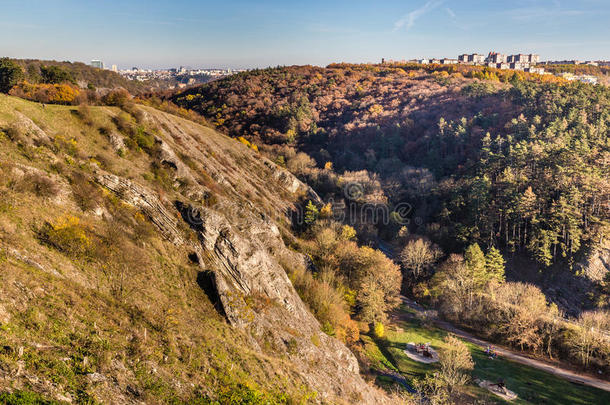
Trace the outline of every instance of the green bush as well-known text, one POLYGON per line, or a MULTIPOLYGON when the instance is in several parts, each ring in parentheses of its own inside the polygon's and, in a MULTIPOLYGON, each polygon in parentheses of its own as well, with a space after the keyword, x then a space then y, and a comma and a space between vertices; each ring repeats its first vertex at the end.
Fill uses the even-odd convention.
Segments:
POLYGON ((0 61, 0 93, 7 93, 17 84, 23 79, 23 72, 21 68, 15 63, 7 58, 2 58, 0 61))
POLYGON ((153 135, 149 133, 142 127, 137 127, 133 139, 138 146, 142 149, 148 152, 152 151, 155 145, 155 139, 153 135))
POLYGON ((173 190, 174 186, 174 183, 172 179, 172 176, 168 168, 163 165, 156 162, 151 162, 151 173, 146 173, 149 175, 144 177, 150 181, 157 183, 162 189, 167 190, 173 190))
POLYGON ((480 98, 496 93, 497 91, 496 87, 492 83, 486 82, 475 82, 465 86, 461 90, 463 95, 470 97, 476 98, 480 98))
POLYGON ((29 391, 16 391, 12 393, 4 392, 0 393, 0 404, 9 405, 59 405, 60 403, 56 401, 44 399, 40 394, 29 391))
POLYGON ((217 398, 213 399, 206 395, 199 400, 194 400, 194 404, 209 405, 267 405, 286 404, 291 402, 287 395, 284 393, 271 394, 260 390, 249 385, 239 384, 240 385, 224 387, 217 394, 217 398))
POLYGON ((70 72, 58 66, 41 66, 40 71, 43 82, 47 84, 54 84, 69 83, 76 84, 75 80, 70 72))
POLYGON ((107 105, 111 106, 115 106, 122 107, 127 104, 131 97, 128 91, 124 89, 118 89, 110 92, 102 98, 102 102, 107 105))

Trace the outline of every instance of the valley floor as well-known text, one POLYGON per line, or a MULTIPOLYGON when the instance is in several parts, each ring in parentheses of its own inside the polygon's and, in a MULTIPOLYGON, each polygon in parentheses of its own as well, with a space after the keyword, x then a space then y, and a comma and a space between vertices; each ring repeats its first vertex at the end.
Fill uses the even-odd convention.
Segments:
MULTIPOLYGON (((398 375, 404 377, 407 384, 435 370, 436 365, 419 363, 410 359, 404 351, 408 342, 423 343, 430 343, 433 348, 443 347, 443 338, 449 333, 455 334, 468 344, 475 364, 472 378, 496 382, 503 378, 507 388, 517 394, 519 398, 510 403, 523 404, 603 404, 610 403, 610 384, 604 381, 572 372, 504 349, 495 349, 499 354, 499 358, 491 359, 485 352, 486 342, 456 328, 445 322, 422 318, 422 308, 409 300, 403 299, 403 304, 395 315, 393 328, 388 331, 385 339, 378 339, 372 336, 363 336, 367 356, 372 359, 372 366, 378 373, 378 383, 389 388, 396 385, 398 375)), ((472 383, 467 386, 464 401, 468 403, 482 400, 486 403, 505 403, 507 402, 472 383)))
MULTIPOLYGON (((556 364, 551 364, 547 362, 531 358, 506 348, 500 348, 493 344, 480 339, 465 331, 458 329, 448 322, 438 319, 434 319, 434 324, 444 330, 458 336, 462 339, 483 349, 491 345, 499 355, 512 361, 538 369, 555 375, 576 384, 581 384, 596 388, 610 392, 610 382, 595 378, 589 375, 582 374, 563 368, 556 364)), ((403 297, 403 303, 413 310, 421 313, 422 307, 414 302, 403 297)))

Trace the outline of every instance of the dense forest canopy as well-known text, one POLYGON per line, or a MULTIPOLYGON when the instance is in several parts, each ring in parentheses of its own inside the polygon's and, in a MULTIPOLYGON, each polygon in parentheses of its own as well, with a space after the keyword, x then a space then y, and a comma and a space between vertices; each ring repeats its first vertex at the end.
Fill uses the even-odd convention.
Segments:
POLYGON ((602 78, 610 76, 610 66, 597 66, 586 64, 559 64, 557 65, 545 65, 544 68, 548 71, 554 73, 558 73, 567 72, 575 74, 579 74, 592 75, 602 78))
MULTIPOLYGON (((579 342, 589 339, 584 332, 607 328, 610 278, 605 261, 609 254, 610 212, 610 91, 606 86, 575 83, 553 76, 469 66, 415 65, 337 65, 321 68, 308 66, 276 68, 246 72, 173 95, 170 100, 183 108, 197 111, 218 128, 259 149, 314 187, 327 204, 317 207, 304 201, 306 226, 304 235, 315 243, 309 249, 312 260, 321 271, 316 279, 327 280, 338 291, 357 292, 353 304, 348 305, 357 317, 384 321, 383 311, 392 308, 396 292, 383 283, 370 284, 350 263, 363 261, 367 252, 348 251, 353 260, 343 261, 347 244, 334 232, 324 228, 326 219, 349 208, 350 216, 339 215, 339 220, 351 225, 359 241, 379 247, 402 266, 403 292, 435 307, 444 318, 467 327, 486 338, 551 357, 558 354, 571 362, 604 370, 607 359, 607 343, 601 334, 583 353, 579 342), (596 256, 606 276, 593 277, 586 263, 596 256), (329 279, 327 269, 336 269, 329 279), (384 300, 378 290, 387 292, 384 300)), ((315 310, 323 324, 328 319, 346 319, 328 324, 340 335, 350 336, 350 321, 335 304, 332 311, 315 310)), ((393 280, 392 267, 376 264, 375 280, 393 280)), ((325 301, 304 297, 313 308, 327 308, 325 301)), ((322 282, 311 291, 326 291, 322 282)))
MULTIPOLYGON (((604 241, 609 229, 608 199, 610 195, 610 140, 610 91, 606 87, 564 82, 550 83, 544 76, 506 73, 500 77, 491 69, 466 72, 439 70, 426 71, 394 66, 334 65, 328 68, 292 67, 251 71, 176 94, 172 100, 183 107, 196 110, 229 134, 273 145, 269 150, 281 162, 293 155, 291 148, 310 154, 319 170, 330 162, 335 173, 364 170, 377 177, 391 207, 405 200, 414 205, 420 224, 411 224, 411 230, 431 237, 447 251, 459 251, 474 241, 486 247, 496 246, 507 252, 526 251, 543 267, 562 259, 571 264, 578 254, 604 241)), ((331 190, 326 183, 309 171, 309 177, 321 192, 331 190)))

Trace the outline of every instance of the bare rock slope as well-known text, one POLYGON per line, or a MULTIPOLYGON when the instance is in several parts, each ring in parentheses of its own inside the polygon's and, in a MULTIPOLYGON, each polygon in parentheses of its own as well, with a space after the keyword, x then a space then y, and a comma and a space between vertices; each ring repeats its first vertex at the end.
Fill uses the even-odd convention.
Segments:
POLYGON ((312 190, 289 173, 235 141, 196 125, 156 111, 147 110, 146 118, 163 129, 163 134, 156 139, 161 151, 161 158, 173 168, 174 181, 190 184, 186 193, 189 197, 206 195, 210 188, 196 182, 197 175, 177 157, 187 155, 213 174, 214 178, 226 187, 228 192, 219 197, 214 206, 195 205, 187 201, 163 201, 146 187, 112 174, 100 172, 95 177, 98 183, 117 194, 124 201, 137 207, 148 216, 166 238, 187 253, 197 257, 210 299, 216 302, 218 309, 234 327, 249 330, 253 347, 269 346, 286 353, 308 383, 318 394, 318 399, 324 401, 342 400, 349 403, 384 403, 387 398, 362 380, 356 358, 342 343, 322 332, 319 324, 299 297, 279 262, 281 257, 289 261, 305 261, 304 256, 285 247, 278 225, 272 219, 285 220, 293 207, 291 202, 299 193, 315 200, 320 198, 312 190), (246 169, 232 163, 226 166, 213 161, 215 156, 227 154, 228 148, 239 151, 238 162, 247 162, 246 169), (242 190, 257 190, 266 208, 256 207, 244 197, 242 190), (250 304, 252 300, 265 301, 264 309, 250 304), (189 232, 196 234, 196 241, 188 237, 189 232), (189 229, 180 226, 180 218, 189 229), (259 170, 251 170, 250 166, 259 166, 259 170))
POLYGON ((107 107, 46 106, 0 95, 0 342, 0 393, 24 389, 65 402, 138 403, 190 403, 196 398, 217 398, 229 389, 282 398, 285 393, 299 402, 366 404, 391 403, 386 394, 363 380, 356 357, 344 344, 322 332, 319 323, 294 289, 284 266, 300 266, 307 258, 284 243, 293 239, 291 223, 299 201, 321 201, 310 187, 248 146, 193 122, 142 105, 129 112, 107 107))

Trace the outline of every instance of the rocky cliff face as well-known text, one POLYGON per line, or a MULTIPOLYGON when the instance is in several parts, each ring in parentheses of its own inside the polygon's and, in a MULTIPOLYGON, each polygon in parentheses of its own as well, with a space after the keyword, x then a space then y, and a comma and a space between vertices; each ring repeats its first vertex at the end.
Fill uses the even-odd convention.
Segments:
POLYGON ((146 187, 115 175, 99 171, 95 177, 98 183, 113 192, 124 201, 137 207, 154 223, 165 237, 196 260, 201 267, 200 283, 221 314, 235 327, 249 331, 252 346, 261 351, 269 350, 286 355, 322 401, 342 400, 348 403, 385 403, 388 399, 361 379, 356 358, 343 344, 322 332, 319 324, 299 297, 281 265, 279 260, 304 262, 304 256, 287 248, 283 242, 280 230, 272 218, 285 218, 291 207, 290 198, 281 198, 282 192, 291 195, 304 195, 317 202, 319 198, 312 190, 289 173, 238 144, 238 149, 249 159, 253 159, 261 168, 259 175, 238 166, 224 167, 213 162, 220 142, 235 142, 217 135, 204 138, 190 132, 194 124, 187 123, 181 128, 169 124, 174 119, 148 110, 147 119, 162 125, 164 135, 155 139, 160 147, 160 158, 172 168, 173 180, 187 184, 186 198, 164 201, 146 187), (228 195, 219 196, 213 207, 193 204, 192 200, 209 192, 209 187, 199 183, 196 175, 177 155, 187 155, 213 173, 212 177, 229 189, 228 195), (240 189, 255 189, 265 182, 265 194, 261 193, 267 208, 262 210, 243 198, 231 199, 230 193, 241 194, 240 189), (177 215, 185 226, 180 225, 177 215))
POLYGON ((610 248, 607 241, 606 243, 596 247, 584 257, 580 257, 575 263, 572 271, 567 271, 562 267, 552 267, 544 272, 536 272, 536 265, 530 260, 517 255, 508 261, 507 274, 510 280, 521 281, 525 280, 534 284, 542 290, 550 301, 557 305, 563 312, 572 317, 577 317, 584 311, 594 309, 599 303, 592 299, 592 292, 599 288, 604 279, 610 270, 610 248))
POLYGON ((577 263, 575 267, 577 271, 582 272, 585 277, 594 282, 602 282, 610 271, 610 241, 606 241, 603 245, 592 251, 582 263, 577 263))
POLYGON ((150 108, 136 107, 142 114, 137 118, 110 107, 92 107, 86 112, 65 105, 47 107, 0 95, 0 340, 0 392, 28 389, 50 398, 74 403, 94 399, 103 403, 180 403, 206 395, 216 396, 221 389, 255 389, 273 396, 289 393, 291 398, 309 398, 312 402, 362 404, 390 403, 385 393, 363 381, 356 358, 344 344, 322 332, 319 324, 294 289, 283 266, 304 263, 305 256, 287 247, 296 200, 321 201, 310 187, 245 145, 192 122, 150 108), (136 133, 148 136, 146 149, 137 146, 136 133), (133 126, 132 132, 117 124, 117 115, 133 126))

